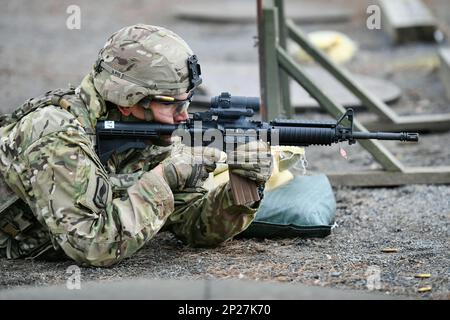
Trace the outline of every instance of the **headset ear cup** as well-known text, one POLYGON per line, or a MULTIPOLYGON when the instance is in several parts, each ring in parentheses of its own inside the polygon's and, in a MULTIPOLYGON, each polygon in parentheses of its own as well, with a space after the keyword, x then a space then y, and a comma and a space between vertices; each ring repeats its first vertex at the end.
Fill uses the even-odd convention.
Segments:
POLYGON ((144 114, 145 120, 149 122, 154 120, 154 115, 152 109, 148 108, 147 108, 145 109, 144 110, 144 114))

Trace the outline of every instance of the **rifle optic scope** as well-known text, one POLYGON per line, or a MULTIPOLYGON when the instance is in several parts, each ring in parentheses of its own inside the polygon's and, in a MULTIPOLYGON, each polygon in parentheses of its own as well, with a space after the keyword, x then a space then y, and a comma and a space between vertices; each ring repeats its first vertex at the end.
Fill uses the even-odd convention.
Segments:
POLYGON ((260 107, 260 101, 259 97, 234 96, 227 92, 221 92, 220 96, 216 96, 211 98, 211 108, 226 109, 234 108, 239 109, 251 109, 255 111, 255 112, 259 111, 260 107))

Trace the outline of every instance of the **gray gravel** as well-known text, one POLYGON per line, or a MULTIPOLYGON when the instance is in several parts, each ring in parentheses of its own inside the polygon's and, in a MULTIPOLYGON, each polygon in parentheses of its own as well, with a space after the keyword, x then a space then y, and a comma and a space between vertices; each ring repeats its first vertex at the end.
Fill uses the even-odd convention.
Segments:
MULTIPOLYGON (((322 239, 275 239, 269 240, 247 239, 232 240, 214 249, 195 249, 184 246, 169 233, 160 234, 133 257, 112 268, 82 268, 82 281, 94 280, 105 281, 134 278, 187 279, 244 279, 285 282, 368 291, 367 274, 372 267, 380 270, 380 287, 377 291, 392 295, 398 294, 419 298, 449 299, 449 231, 450 203, 446 199, 450 199, 450 186, 408 186, 400 188, 359 189, 343 188, 335 191, 338 205, 336 226, 329 237, 322 239), (431 284, 432 292, 418 293, 418 288, 431 284), (430 279, 415 279, 415 274, 428 273, 432 275, 430 279), (382 253, 383 248, 397 248, 398 253, 382 253)), ((35 286, 66 283, 68 276, 65 269, 73 263, 69 261, 49 262, 20 260, 16 261, 0 260, 1 279, 0 288, 9 288, 27 285, 35 286)))
MULTIPOLYGON (((396 188, 336 188, 335 193, 338 204, 336 219, 337 225, 329 237, 322 239, 282 239, 262 240, 236 239, 228 242, 216 249, 193 249, 183 245, 169 234, 159 234, 132 258, 113 268, 82 268, 82 280, 108 281, 143 277, 153 279, 205 279, 218 278, 257 279, 263 281, 287 282, 368 291, 367 272, 371 267, 379 270, 381 283, 378 292, 394 295, 401 294, 415 298, 438 299, 449 299, 449 248, 450 186, 414 185, 396 188), (417 273, 431 273, 430 279, 413 278, 417 273), (431 284, 432 290, 426 293, 419 293, 418 288, 431 284), (382 253, 382 248, 397 248, 396 253, 382 253)), ((9 111, 26 99, 53 88, 78 83, 94 61, 97 51, 112 32, 125 25, 141 22, 164 25, 171 28, 185 38, 202 59, 209 61, 257 61, 257 52, 253 44, 256 28, 252 25, 197 24, 174 19, 170 13, 176 1, 140 1, 126 0, 109 7, 107 1, 60 1, 52 0, 37 2, 16 0, 5 2, 0 13, 0 93, 3 98, 1 111, 9 111), (82 30, 72 31, 65 29, 66 9, 69 4, 79 4, 82 10, 82 30)), ((358 42, 361 51, 347 67, 353 72, 389 79, 403 89, 403 97, 391 107, 401 114, 450 112, 442 85, 433 66, 417 64, 422 57, 435 57, 436 45, 415 44, 393 47, 382 31, 369 31, 363 27, 367 5, 376 2, 368 0, 334 1, 339 4, 350 6, 357 13, 350 23, 303 26, 305 30, 333 29, 342 31, 358 42)), ((66 270, 72 263, 68 261, 8 261, 0 258, 0 289, 31 285, 37 286, 64 283, 67 278, 66 270)), ((450 166, 449 132, 438 134, 422 135, 420 144, 385 143, 387 147, 407 165, 450 166)), ((347 147, 351 160, 344 160, 338 154, 338 147, 328 148, 311 147, 307 152, 310 172, 330 170, 357 170, 380 168, 360 146, 347 147)), ((450 5, 447 1, 427 0, 433 11, 445 25, 450 25, 450 5)), ((309 118, 328 118, 325 114, 307 114, 297 115, 309 118)), ((371 119, 371 114, 359 113, 360 119, 371 119)))

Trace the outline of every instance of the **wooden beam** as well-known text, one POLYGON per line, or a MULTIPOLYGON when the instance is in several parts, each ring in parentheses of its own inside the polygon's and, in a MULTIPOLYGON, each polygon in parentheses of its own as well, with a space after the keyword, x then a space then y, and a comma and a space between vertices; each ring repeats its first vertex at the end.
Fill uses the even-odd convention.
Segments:
MULTIPOLYGON (((279 65, 295 80, 313 97, 314 97, 325 110, 336 118, 340 117, 346 110, 343 106, 336 102, 323 92, 317 83, 307 76, 302 67, 297 64, 293 59, 284 49, 277 47, 279 65)), ((402 171, 403 166, 395 157, 395 156, 386 149, 379 141, 373 140, 360 140, 359 142, 374 158, 379 163, 388 171, 402 171)), ((356 131, 368 131, 358 120, 354 120, 353 124, 356 131)))
POLYGON ((364 124, 369 130, 386 131, 406 131, 437 132, 442 132, 450 130, 450 114, 448 113, 446 114, 437 114, 415 115, 404 116, 398 117, 395 122, 376 121, 372 122, 364 123, 364 124))
POLYGON ((404 43, 404 42, 420 40, 425 41, 435 41, 434 34, 437 29, 437 24, 436 20, 429 9, 424 4, 421 0, 379 0, 382 11, 382 28, 387 32, 394 43, 404 43))
POLYGON ((344 68, 333 62, 330 58, 311 43, 307 36, 303 33, 301 29, 296 26, 293 21, 289 20, 286 23, 289 32, 289 36, 318 63, 341 83, 361 101, 363 105, 373 112, 377 114, 377 116, 385 121, 394 122, 397 116, 394 111, 375 95, 368 91, 352 78, 351 74, 344 68))
POLYGON ((450 169, 449 165, 444 167, 431 168, 425 167, 404 167, 403 172, 371 171, 345 172, 330 172, 326 173, 330 181, 333 186, 346 186, 369 187, 395 186, 413 184, 450 184, 450 169))
MULTIPOLYGON (((361 101, 363 105, 380 118, 380 122, 374 122, 365 124, 370 130, 401 131, 411 130, 412 131, 448 131, 450 128, 450 114, 417 115, 405 116, 399 116, 386 104, 378 97, 370 92, 354 79, 350 73, 344 68, 336 64, 312 44, 303 33, 291 20, 286 21, 290 37, 300 45, 317 62, 340 82, 361 101)), ((326 105, 320 103, 322 107, 326 108, 326 105)))
POLYGON ((447 96, 450 101, 450 47, 446 47, 448 48, 442 48, 439 50, 440 62, 440 77, 445 87, 447 96))

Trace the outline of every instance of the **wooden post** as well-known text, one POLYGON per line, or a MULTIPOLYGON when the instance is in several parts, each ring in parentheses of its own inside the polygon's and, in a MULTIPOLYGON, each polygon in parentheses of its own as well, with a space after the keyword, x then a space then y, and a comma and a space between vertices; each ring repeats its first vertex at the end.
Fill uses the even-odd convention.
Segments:
POLYGON ((267 120, 271 120, 278 118, 282 115, 280 91, 280 83, 279 76, 280 74, 278 65, 276 48, 278 45, 277 13, 277 8, 263 8, 264 22, 263 49, 264 51, 265 67, 263 71, 264 75, 264 97, 267 113, 267 120))
POLYGON ((331 184, 335 186, 346 186, 369 187, 392 186, 396 186, 412 184, 450 184, 450 167, 440 167, 436 168, 420 167, 406 167, 403 172, 391 172, 375 170, 368 171, 346 172, 326 172, 326 174, 330 180, 331 184))
MULTIPOLYGON (((280 85, 281 99, 282 107, 284 111, 283 118, 291 119, 292 117, 293 111, 291 103, 290 94, 289 78, 287 74, 284 70, 280 69, 280 73, 279 77, 280 85)), ((287 29, 285 24, 284 13, 284 0, 275 0, 274 4, 277 9, 278 13, 277 19, 278 23, 279 45, 283 49, 287 50, 287 29)))
POLYGON ((264 37, 265 32, 264 23, 264 18, 262 9, 263 7, 263 0, 257 0, 257 23, 258 39, 257 37, 258 45, 259 68, 260 88, 260 111, 261 117, 264 122, 268 120, 267 112, 266 89, 266 81, 265 62, 266 64, 264 37))

